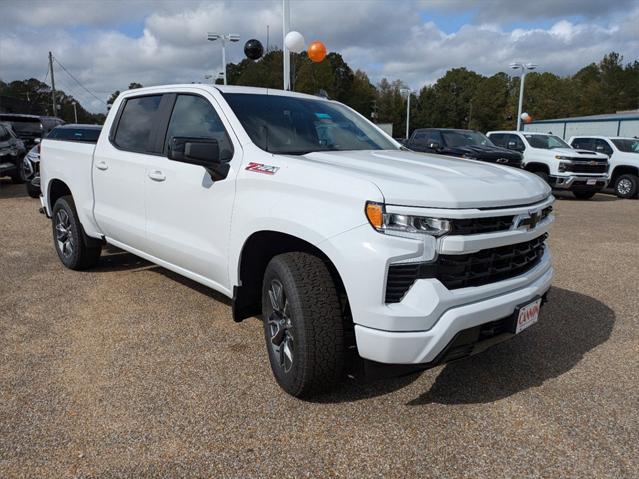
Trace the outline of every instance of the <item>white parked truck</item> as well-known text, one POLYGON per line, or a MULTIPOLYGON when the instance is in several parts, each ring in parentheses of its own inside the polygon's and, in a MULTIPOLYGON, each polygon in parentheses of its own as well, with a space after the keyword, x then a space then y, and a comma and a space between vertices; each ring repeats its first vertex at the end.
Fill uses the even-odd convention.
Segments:
POLYGON ((609 158, 609 167, 610 180, 609 185, 614 189, 617 196, 621 198, 636 198, 639 192, 639 138, 592 136, 574 136, 569 139, 569 142, 573 148, 594 151, 607 155, 609 158))
POLYGON ((42 211, 52 218, 53 242, 62 264, 75 270, 97 265, 102 245, 107 242, 230 296, 235 321, 261 314, 270 362, 279 385, 293 396, 308 396, 330 389, 343 377, 349 355, 355 350, 365 362, 429 366, 470 355, 518 333, 535 322, 554 275, 546 238, 553 219, 551 189, 535 175, 509 167, 408 151, 355 111, 337 102, 302 94, 254 88, 198 85, 180 85, 137 89, 122 93, 112 107, 96 145, 45 139, 41 149, 42 211))
POLYGON ((537 175, 557 190, 570 190, 578 199, 588 199, 607 186, 608 180, 608 156, 596 152, 571 148, 566 142, 556 135, 539 133, 516 131, 493 131, 486 134, 495 145, 518 151, 523 154, 523 168, 537 175))

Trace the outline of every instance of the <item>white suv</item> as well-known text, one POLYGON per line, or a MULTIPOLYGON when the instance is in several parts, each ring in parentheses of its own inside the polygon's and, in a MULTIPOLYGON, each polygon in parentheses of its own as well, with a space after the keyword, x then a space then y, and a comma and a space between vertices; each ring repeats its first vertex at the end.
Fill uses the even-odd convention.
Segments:
POLYGON ((493 131, 486 134, 495 145, 519 151, 523 154, 523 167, 528 171, 535 173, 554 188, 562 190, 570 190, 578 199, 589 199, 606 186, 608 182, 608 163, 606 155, 590 151, 573 149, 557 135, 515 131, 493 131))
POLYGON ((572 147, 581 149, 594 151, 605 154, 609 157, 610 170, 610 184, 619 198, 635 198, 639 192, 639 138, 611 137, 589 135, 591 136, 572 136, 569 141, 572 147))

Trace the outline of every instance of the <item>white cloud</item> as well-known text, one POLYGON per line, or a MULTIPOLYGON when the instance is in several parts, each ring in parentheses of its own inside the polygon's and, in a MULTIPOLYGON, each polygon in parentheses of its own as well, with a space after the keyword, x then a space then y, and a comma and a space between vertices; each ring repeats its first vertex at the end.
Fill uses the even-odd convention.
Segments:
MULTIPOLYGON (((281 3, 277 0, 264 1, 204 2, 61 2, 31 3, 32 8, 25 8, 23 3, 3 4, 3 15, 0 21, 0 78, 6 81, 31 77, 44 79, 48 49, 81 81, 105 100, 113 90, 125 88, 132 80, 146 85, 181 82, 204 81, 204 74, 218 70, 221 60, 220 45, 206 41, 207 31, 238 32, 245 39, 255 37, 265 42, 266 25, 270 25, 271 45, 281 45, 281 3), (143 25, 142 35, 132 36, 121 32, 123 24, 136 22, 143 25)), ((350 1, 292 2, 292 23, 308 40, 321 39, 331 50, 340 52, 351 67, 366 70, 375 82, 383 77, 400 78, 415 88, 435 80, 450 68, 464 66, 484 74, 491 74, 505 69, 512 60, 534 61, 545 71, 568 74, 614 50, 624 55, 627 60, 639 59, 639 38, 636 27, 639 22, 639 7, 624 14, 580 21, 559 19, 549 28, 520 28, 508 31, 498 16, 463 26, 455 32, 446 33, 431 21, 424 21, 419 13, 424 10, 418 1, 368 2, 350 1)), ((65 91, 76 96, 88 108, 100 111, 105 107, 84 91, 63 72, 57 70, 56 81, 65 91)), ((243 41, 227 48, 228 61, 240 61, 243 41)), ((492 0, 481 4, 493 9, 506 0, 492 0)), ((474 9, 464 0, 456 0, 458 8, 474 9)), ((521 20, 525 20, 529 7, 522 7, 521 20)), ((547 14, 552 17, 562 9, 554 9, 547 14)), ((439 8, 450 8, 449 4, 435 4, 439 8)), ((593 2, 588 0, 580 3, 587 6, 593 2)))

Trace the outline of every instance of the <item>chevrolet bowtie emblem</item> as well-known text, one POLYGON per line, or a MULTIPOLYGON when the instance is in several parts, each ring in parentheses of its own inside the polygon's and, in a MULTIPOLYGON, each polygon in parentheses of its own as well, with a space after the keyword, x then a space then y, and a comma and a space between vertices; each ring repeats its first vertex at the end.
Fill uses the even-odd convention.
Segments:
POLYGON ((528 213, 517 215, 513 220, 513 224, 512 229, 519 229, 523 227, 530 230, 535 228, 541 219, 541 211, 529 211, 528 213))

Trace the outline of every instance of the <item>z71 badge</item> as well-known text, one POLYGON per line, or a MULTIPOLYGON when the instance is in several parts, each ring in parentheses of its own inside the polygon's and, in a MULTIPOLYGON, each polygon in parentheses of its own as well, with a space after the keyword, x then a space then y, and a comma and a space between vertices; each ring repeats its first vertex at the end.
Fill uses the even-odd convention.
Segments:
POLYGON ((275 166, 258 163, 250 162, 244 170, 251 171, 265 174, 274 175, 279 169, 279 167, 275 166))

